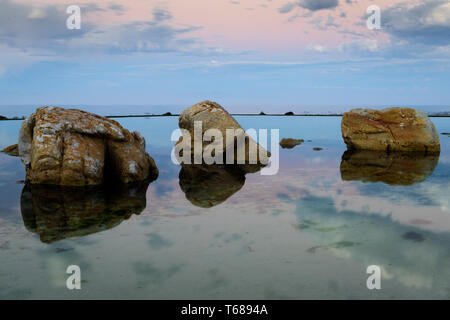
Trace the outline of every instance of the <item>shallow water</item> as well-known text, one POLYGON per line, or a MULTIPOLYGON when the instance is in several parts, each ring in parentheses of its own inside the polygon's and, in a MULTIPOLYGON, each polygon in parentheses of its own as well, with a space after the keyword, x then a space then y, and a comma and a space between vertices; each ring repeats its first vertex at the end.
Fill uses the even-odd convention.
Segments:
MULTIPOLYGON (((377 299, 426 298, 450 298, 450 137, 441 134, 441 153, 439 157, 401 157, 387 158, 366 154, 344 154, 346 148, 340 137, 340 117, 236 117, 244 128, 280 128, 280 136, 312 140, 290 150, 280 149, 280 172, 273 176, 263 176, 258 173, 239 177, 232 173, 218 173, 215 177, 225 184, 218 186, 214 180, 193 180, 188 172, 180 175, 180 167, 170 162, 171 134, 177 127, 177 117, 165 118, 136 118, 118 119, 124 127, 142 132, 148 142, 147 149, 155 159, 160 170, 160 177, 148 186, 116 190, 100 190, 74 194, 57 191, 23 188, 24 170, 19 160, 0 153, 0 298, 82 299, 103 298, 144 299, 268 299, 362 298, 377 299), (68 265, 80 265, 82 276, 82 289, 70 291, 66 287, 68 265), (382 271, 382 290, 367 290, 368 265, 379 265, 382 271)), ((20 121, 2 121, 0 125, 0 149, 16 142, 20 121)), ((439 132, 450 132, 450 118, 432 118, 439 132)))

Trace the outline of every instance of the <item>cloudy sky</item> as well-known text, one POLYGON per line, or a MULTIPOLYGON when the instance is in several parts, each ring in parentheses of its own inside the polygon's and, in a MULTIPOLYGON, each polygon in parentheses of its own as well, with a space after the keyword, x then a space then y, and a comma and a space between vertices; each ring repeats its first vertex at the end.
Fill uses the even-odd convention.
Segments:
POLYGON ((0 0, 0 104, 108 105, 113 104, 138 105, 190 105, 201 100, 210 99, 235 107, 260 106, 315 105, 341 105, 364 106, 389 105, 450 105, 450 0, 290 0, 168 0, 164 1, 142 0, 0 0), (372 5, 381 7, 381 30, 371 30, 366 26, 367 8, 372 5), (68 5, 78 5, 81 9, 81 29, 69 30, 66 26, 68 5))

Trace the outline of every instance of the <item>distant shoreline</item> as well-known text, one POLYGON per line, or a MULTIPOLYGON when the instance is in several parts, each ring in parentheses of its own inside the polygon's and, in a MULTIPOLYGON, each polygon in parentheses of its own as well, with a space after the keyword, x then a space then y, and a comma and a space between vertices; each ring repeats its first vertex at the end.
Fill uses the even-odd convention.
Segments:
MULTIPOLYGON (((233 116, 246 116, 275 117, 342 117, 343 114, 295 114, 291 115, 281 114, 247 114, 230 114, 233 116)), ((167 114, 155 115, 116 115, 104 116, 107 118, 146 118, 167 117, 179 117, 181 114, 167 114)), ((0 119, 0 121, 21 121, 25 119, 24 117, 14 117, 12 118, 8 118, 0 119)), ((428 115, 428 117, 439 118, 450 118, 450 115, 428 115)))

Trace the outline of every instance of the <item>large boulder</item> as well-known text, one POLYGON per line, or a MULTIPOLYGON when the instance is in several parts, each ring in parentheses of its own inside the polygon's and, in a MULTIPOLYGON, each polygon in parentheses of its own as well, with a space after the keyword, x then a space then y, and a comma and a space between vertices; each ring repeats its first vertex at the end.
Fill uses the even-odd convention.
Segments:
POLYGON ((382 110, 362 109, 354 109, 349 112, 343 114, 341 126, 343 138, 349 149, 388 151, 414 151, 426 153, 435 153, 440 151, 440 143, 439 136, 433 124, 424 112, 408 108, 391 108, 382 110))
POLYGON ((196 122, 201 123, 201 131, 202 137, 209 129, 215 129, 222 134, 223 140, 210 142, 208 141, 202 141, 202 154, 205 149, 215 145, 221 145, 220 157, 222 157, 224 163, 231 164, 226 161, 226 154, 232 150, 234 153, 234 160, 232 164, 239 165, 243 171, 250 172, 258 171, 263 166, 268 164, 270 153, 245 133, 243 129, 235 119, 221 106, 215 102, 207 101, 203 101, 183 111, 179 118, 179 127, 186 130, 190 133, 191 140, 186 142, 182 136, 177 144, 175 151, 176 156, 182 155, 183 147, 187 146, 191 151, 191 163, 200 164, 194 161, 194 131, 196 122), (235 130, 236 135, 227 140, 227 129, 235 130), (245 153, 243 158, 238 158, 240 148, 245 148, 245 153), (255 150, 255 154, 250 153, 255 150), (255 159, 253 164, 251 159, 255 159))
POLYGON ((69 186, 78 186, 97 185, 102 183, 107 175, 115 178, 122 183, 127 183, 144 180, 150 177, 155 177, 159 173, 153 160, 145 151, 145 139, 137 132, 131 133, 115 121, 80 110, 51 107, 41 107, 23 121, 19 135, 19 154, 26 167, 27 179, 31 184, 45 184, 69 186))

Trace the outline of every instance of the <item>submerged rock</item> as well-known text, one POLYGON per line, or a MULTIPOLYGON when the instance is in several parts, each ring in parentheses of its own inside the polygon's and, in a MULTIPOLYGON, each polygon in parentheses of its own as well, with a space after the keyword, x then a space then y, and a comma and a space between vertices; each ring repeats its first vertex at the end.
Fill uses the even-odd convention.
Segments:
POLYGON ((7 155, 18 157, 19 155, 18 143, 7 147, 0 151, 7 154, 9 154, 7 155))
POLYGON ((22 191, 21 202, 21 212, 25 227, 31 232, 38 234, 42 242, 49 243, 68 238, 80 237, 110 229, 115 227, 135 214, 139 214, 146 208, 146 193, 150 180, 129 184, 113 184, 80 188, 46 185, 35 185, 27 184, 22 191))
POLYGON ((183 164, 179 174, 179 183, 182 190, 185 194, 187 199, 196 206, 204 208, 209 208, 217 205, 223 202, 242 188, 245 182, 245 173, 238 166, 222 165, 185 165, 183 164))
POLYGON ((349 181, 358 180, 364 182, 382 182, 391 185, 411 185, 425 181, 433 172, 439 160, 439 154, 430 154, 424 155, 423 153, 409 152, 399 153, 401 152, 390 153, 375 151, 359 151, 354 150, 343 153, 340 169, 342 180, 349 181))
POLYGON ((303 139, 296 139, 288 138, 284 138, 279 142, 280 146, 284 149, 291 149, 297 146, 297 145, 301 145, 304 141, 303 139))
POLYGON ((388 151, 414 151, 428 153, 440 152, 440 143, 439 136, 433 124, 424 112, 408 108, 390 108, 384 110, 360 109, 354 109, 349 112, 343 114, 341 126, 343 138, 349 149, 388 151))
POLYGON ((84 186, 101 184, 107 176, 113 177, 124 184, 157 176, 158 170, 153 160, 145 151, 145 139, 137 132, 131 133, 125 129, 116 121, 80 110, 54 107, 41 107, 23 121, 19 135, 19 153, 26 167, 27 179, 31 184, 46 184, 70 186, 84 186))
MULTIPOLYGON (((203 138, 206 132, 214 129, 221 134, 222 140, 204 141, 201 142, 201 156, 207 149, 211 150, 215 146, 220 146, 220 151, 215 150, 211 153, 215 157, 220 157, 226 163, 226 156, 227 152, 234 152, 234 164, 240 167, 243 171, 252 172, 259 170, 263 166, 267 165, 270 153, 245 133, 243 129, 235 119, 221 106, 215 102, 207 101, 203 101, 183 111, 179 118, 179 127, 186 130, 190 135, 190 141, 185 141, 185 137, 181 137, 176 146, 175 153, 180 163, 185 163, 180 156, 185 148, 191 150, 191 163, 198 163, 194 161, 195 157, 194 135, 195 123, 201 123, 201 134, 203 138), (245 148, 243 164, 238 164, 239 148, 245 148), (227 129, 235 130, 236 135, 227 140, 227 129), (253 155, 256 162, 255 164, 250 164, 251 155, 253 155), (250 154, 250 150, 254 150, 256 154, 250 154)), ((199 163, 203 163, 201 158, 199 163)))

